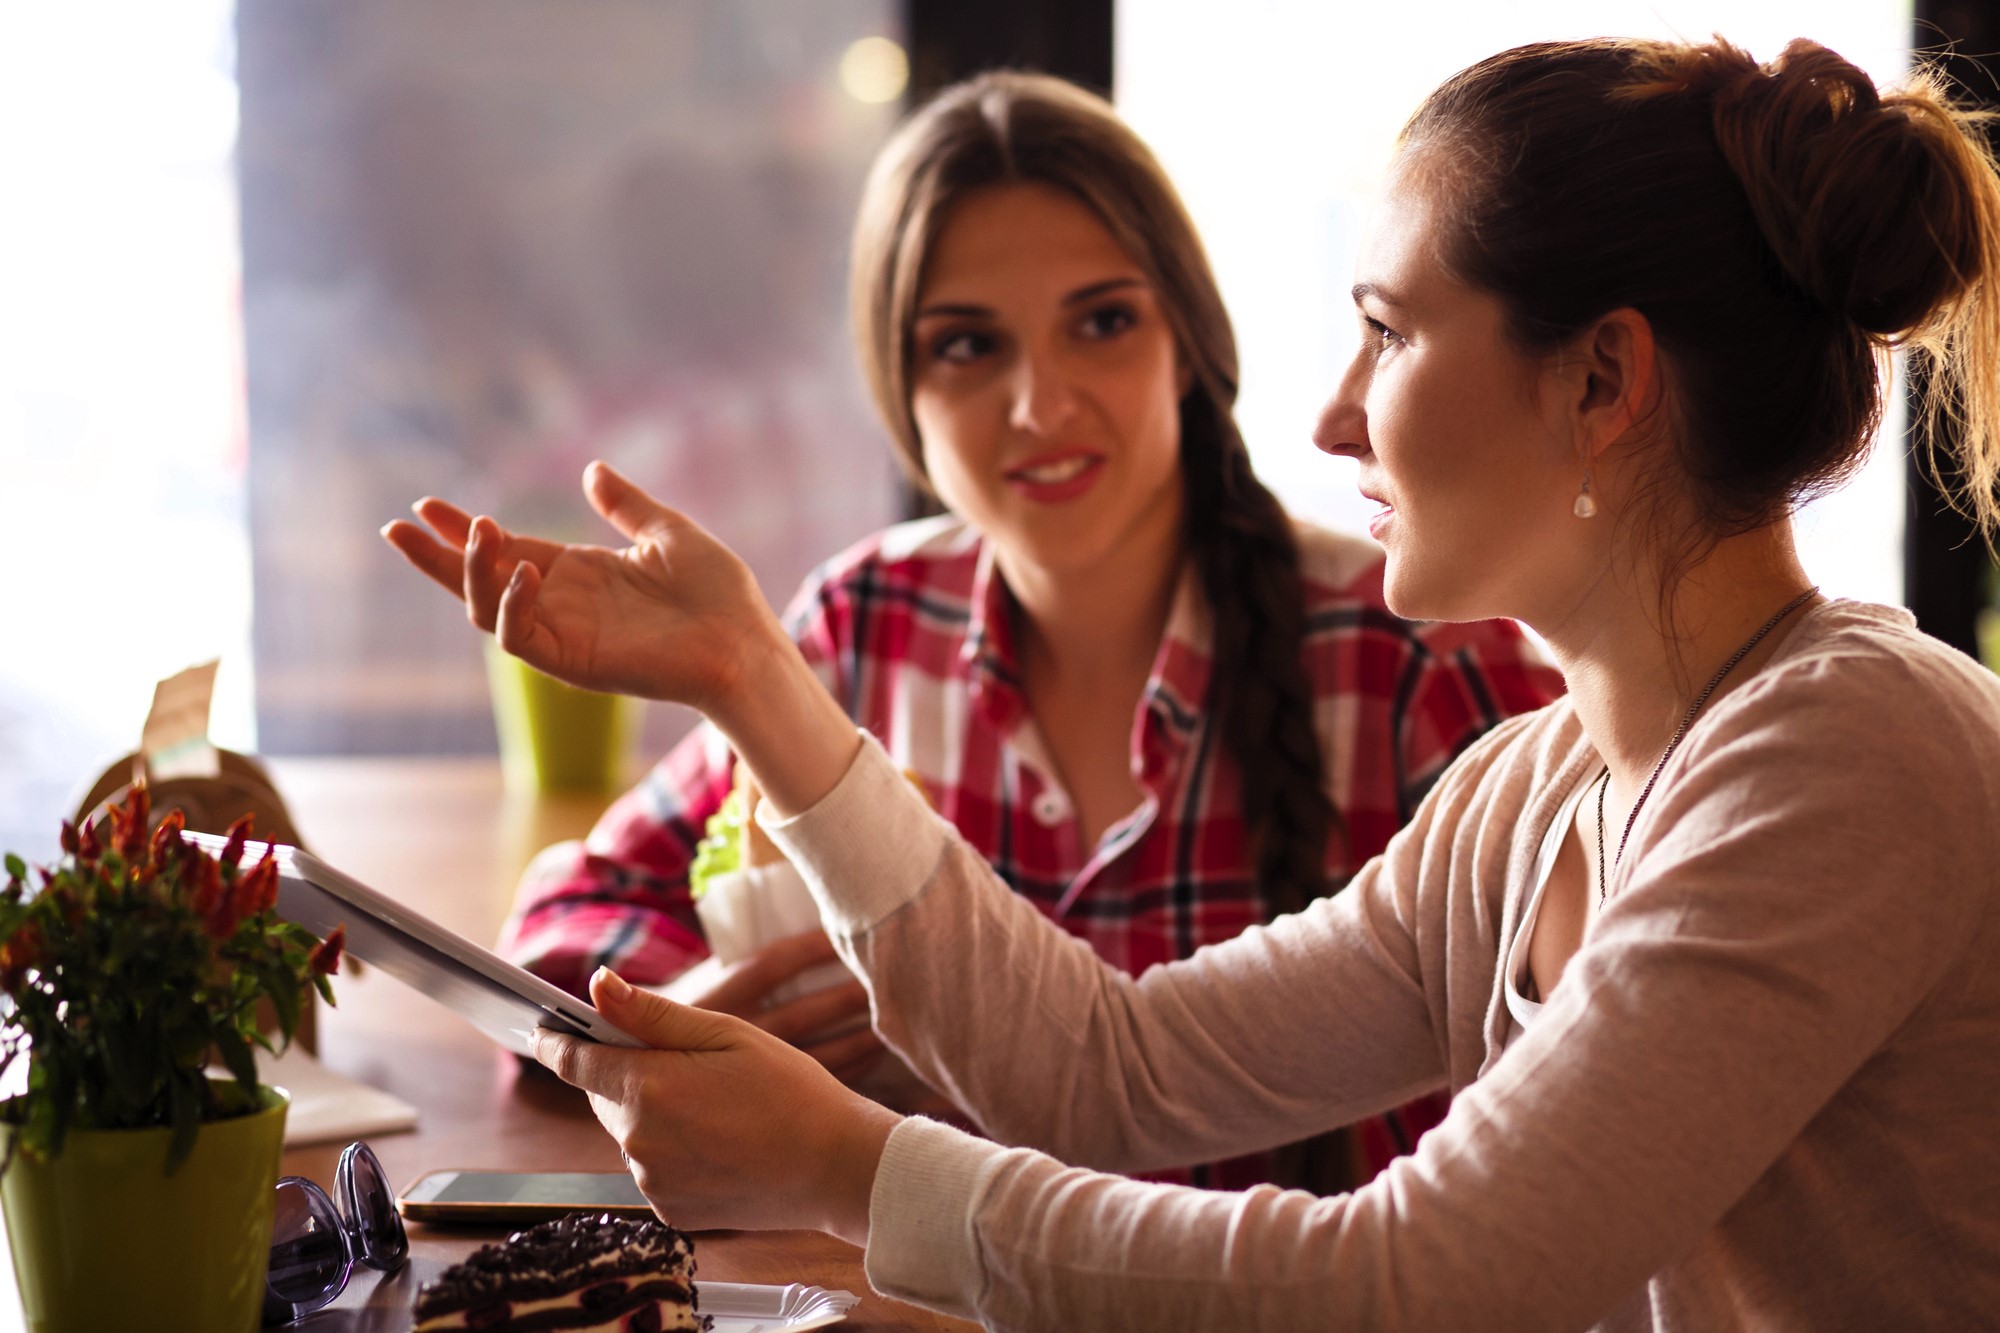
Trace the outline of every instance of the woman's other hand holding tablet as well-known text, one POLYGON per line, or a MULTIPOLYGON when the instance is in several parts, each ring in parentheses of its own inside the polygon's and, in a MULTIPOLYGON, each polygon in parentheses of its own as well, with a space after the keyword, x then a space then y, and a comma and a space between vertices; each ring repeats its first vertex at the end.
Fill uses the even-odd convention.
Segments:
POLYGON ((655 1049, 640 1051, 613 1048, 542 1030, 535 1034, 536 1057, 559 1077, 589 1093, 592 1109, 628 1159, 634 1179, 660 1216, 685 1229, 816 1227, 865 1246, 873 1178, 885 1144, 900 1117, 843 1086, 812 1057, 739 1018, 687 1007, 634 987, 602 968, 592 979, 591 1000, 605 1017, 655 1049))
POLYGON ((443 500, 423 499, 415 510, 429 530, 401 519, 383 528, 383 536, 413 565, 463 600, 473 624, 494 634, 504 649, 545 673, 584 688, 685 703, 702 711, 728 736, 780 816, 804 811, 838 782, 860 744, 854 727, 813 676, 738 556, 692 521, 664 506, 600 461, 586 468, 582 485, 592 507, 631 542, 624 549, 552 542, 509 532, 488 516, 473 518, 443 500))
POLYGON ((802 975, 839 959, 826 932, 816 929, 776 940, 736 962, 725 965, 712 957, 654 992, 674 1001, 708 1011, 735 1015, 803 1050, 848 1084, 876 1065, 885 1047, 869 1025, 869 1003, 866 989, 854 979, 792 999, 772 1003, 772 994, 802 975))

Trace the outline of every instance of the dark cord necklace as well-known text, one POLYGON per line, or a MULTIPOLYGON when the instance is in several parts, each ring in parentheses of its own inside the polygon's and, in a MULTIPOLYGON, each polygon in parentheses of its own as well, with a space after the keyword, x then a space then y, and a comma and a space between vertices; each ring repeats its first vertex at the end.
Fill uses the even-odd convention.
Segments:
POLYGON ((1608 765, 1603 773, 1597 799, 1597 865, 1600 908, 1607 899, 1609 875, 1619 863, 1637 817, 1668 761, 1679 746, 1704 705, 1723 681, 1748 653, 1782 621, 1819 592, 1815 585, 1794 599, 1777 612, 1726 660, 1691 704, 1654 768, 1627 818, 1614 856, 1609 867, 1605 862, 1605 803, 1611 776, 1608 765))

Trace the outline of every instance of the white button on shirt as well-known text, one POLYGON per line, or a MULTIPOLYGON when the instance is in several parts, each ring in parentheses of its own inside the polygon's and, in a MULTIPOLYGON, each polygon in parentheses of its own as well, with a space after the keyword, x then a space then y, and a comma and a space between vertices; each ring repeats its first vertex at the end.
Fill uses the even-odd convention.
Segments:
POLYGON ((1070 810, 1069 802, 1061 792, 1051 788, 1044 790, 1033 799, 1031 810, 1037 821, 1045 827, 1053 827, 1068 817, 1070 810))

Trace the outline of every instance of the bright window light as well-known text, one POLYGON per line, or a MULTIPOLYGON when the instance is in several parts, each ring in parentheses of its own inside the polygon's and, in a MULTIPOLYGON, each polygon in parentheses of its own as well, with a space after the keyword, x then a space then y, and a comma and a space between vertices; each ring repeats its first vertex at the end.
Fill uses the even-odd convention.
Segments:
POLYGON ((224 659, 212 734, 231 747, 250 746, 248 542, 244 511, 245 453, 233 158, 236 110, 230 0, 87 0, 74 4, 8 6, 0 18, 0 174, 8 204, 0 212, 0 556, 7 571, 0 590, 0 848, 48 858, 65 800, 109 758, 136 746, 155 680, 201 659, 224 659))

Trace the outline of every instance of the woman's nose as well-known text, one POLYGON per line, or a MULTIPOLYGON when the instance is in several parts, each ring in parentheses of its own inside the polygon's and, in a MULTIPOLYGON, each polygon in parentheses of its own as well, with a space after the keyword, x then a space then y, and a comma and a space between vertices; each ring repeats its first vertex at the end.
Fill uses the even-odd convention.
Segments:
POLYGON ((1334 456, 1355 457, 1367 452, 1369 448, 1363 390, 1366 377, 1361 374, 1358 363, 1350 367, 1336 391, 1321 410, 1312 435, 1313 442, 1318 449, 1334 456))
POLYGON ((1015 369, 1010 425, 1019 431, 1040 436, 1052 436, 1061 430, 1077 410, 1077 396, 1067 374, 1054 356, 1041 353, 1022 356, 1015 369))

